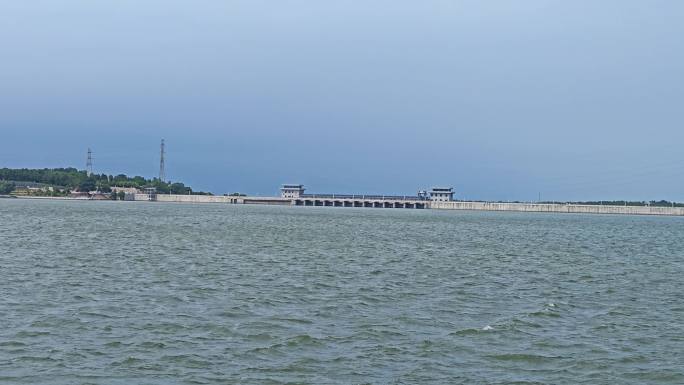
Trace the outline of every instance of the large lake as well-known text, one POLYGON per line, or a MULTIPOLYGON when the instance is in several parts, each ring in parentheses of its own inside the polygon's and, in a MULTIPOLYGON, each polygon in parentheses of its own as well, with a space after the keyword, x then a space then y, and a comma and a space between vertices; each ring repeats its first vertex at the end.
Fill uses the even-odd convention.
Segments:
POLYGON ((458 384, 684 384, 684 218, 373 209, 168 204, 133 202, 44 201, 0 199, 0 384, 458 384))

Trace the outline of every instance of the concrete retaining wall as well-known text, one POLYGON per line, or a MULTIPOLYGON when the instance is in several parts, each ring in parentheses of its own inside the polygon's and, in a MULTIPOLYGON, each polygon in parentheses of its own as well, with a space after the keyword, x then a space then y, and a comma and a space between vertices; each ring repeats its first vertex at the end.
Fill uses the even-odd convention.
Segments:
POLYGON ((608 214, 643 215, 657 215, 684 216, 684 208, 633 206, 583 205, 563 204, 546 204, 524 203, 504 203, 482 202, 430 202, 430 208, 435 209, 458 210, 510 211, 521 212, 538 212, 571 213, 608 214))
MULTIPOLYGON (((189 195, 157 194, 154 200, 158 202, 187 203, 213 203, 236 204, 261 204, 284 205, 292 205, 292 199, 273 197, 255 197, 233 196, 219 196, 197 195, 189 195)), ((135 201, 149 201, 149 198, 147 194, 135 194, 135 201)))
MULTIPOLYGON (((157 194, 155 200, 158 202, 189 203, 243 203, 242 197, 219 196, 199 195, 179 195, 157 194)), ((148 201, 149 199, 147 194, 135 194, 135 201, 148 201)))
POLYGON ((160 194, 156 196, 156 201, 161 202, 191 203, 234 203, 229 199, 232 197, 218 196, 196 195, 170 195, 160 194))
POLYGON ((293 201, 291 198, 266 197, 265 197, 242 197, 242 203, 249 204, 255 204, 276 205, 292 205, 293 201))

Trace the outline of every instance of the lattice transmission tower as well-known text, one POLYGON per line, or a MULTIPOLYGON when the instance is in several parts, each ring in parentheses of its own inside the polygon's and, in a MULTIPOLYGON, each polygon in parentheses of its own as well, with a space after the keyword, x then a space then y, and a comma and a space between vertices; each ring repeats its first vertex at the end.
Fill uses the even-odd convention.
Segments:
POLYGON ((165 144, 164 139, 161 140, 160 153, 160 162, 159 175, 159 179, 161 182, 165 182, 165 144))
POLYGON ((88 148, 87 153, 87 157, 86 168, 87 176, 90 177, 93 173, 93 169, 92 152, 90 148, 88 148))

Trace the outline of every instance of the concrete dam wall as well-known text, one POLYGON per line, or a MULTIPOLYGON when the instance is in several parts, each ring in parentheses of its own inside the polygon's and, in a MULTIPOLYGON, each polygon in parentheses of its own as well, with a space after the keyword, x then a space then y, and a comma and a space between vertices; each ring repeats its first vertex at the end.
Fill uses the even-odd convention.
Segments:
POLYGON ((156 194, 151 196, 147 194, 139 194, 135 194, 135 201, 153 201, 160 202, 183 203, 216 203, 239 204, 259 204, 282 205, 292 205, 292 199, 275 197, 257 197, 235 196, 221 196, 199 195, 185 195, 163 194, 156 194))
POLYGON ((474 202, 462 202, 452 201, 450 202, 430 202, 430 208, 434 209, 457 210, 505 211, 524 212, 576 213, 585 214, 612 214, 635 215, 655 215, 684 216, 684 208, 676 207, 624 206, 592 205, 560 204, 517 203, 474 202))
POLYGON ((152 195, 137 193, 139 194, 135 194, 135 201, 153 201, 162 202, 185 203, 235 203, 228 199, 232 197, 218 196, 196 195, 176 195, 160 194, 152 195))
POLYGON ((594 214, 649 215, 678 216, 684 216, 684 208, 680 207, 619 206, 599 205, 519 203, 439 201, 407 201, 387 199, 357 199, 299 198, 264 197, 229 196, 185 195, 177 195, 159 194, 151 196, 147 194, 135 194, 135 201, 149 201, 179 203, 209 203, 242 204, 288 205, 305 207, 316 206, 338 207, 387 208, 415 209, 419 208, 430 209, 454 210, 491 211, 532 212, 594 214))

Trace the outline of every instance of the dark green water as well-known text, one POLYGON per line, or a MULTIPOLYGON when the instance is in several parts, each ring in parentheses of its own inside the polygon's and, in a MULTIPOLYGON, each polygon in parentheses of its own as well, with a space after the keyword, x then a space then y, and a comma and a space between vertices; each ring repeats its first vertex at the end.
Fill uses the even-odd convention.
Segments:
POLYGON ((308 208, 103 202, 0 200, 0 384, 364 384, 683 384, 684 380, 684 218, 605 216, 374 209, 308 208))

